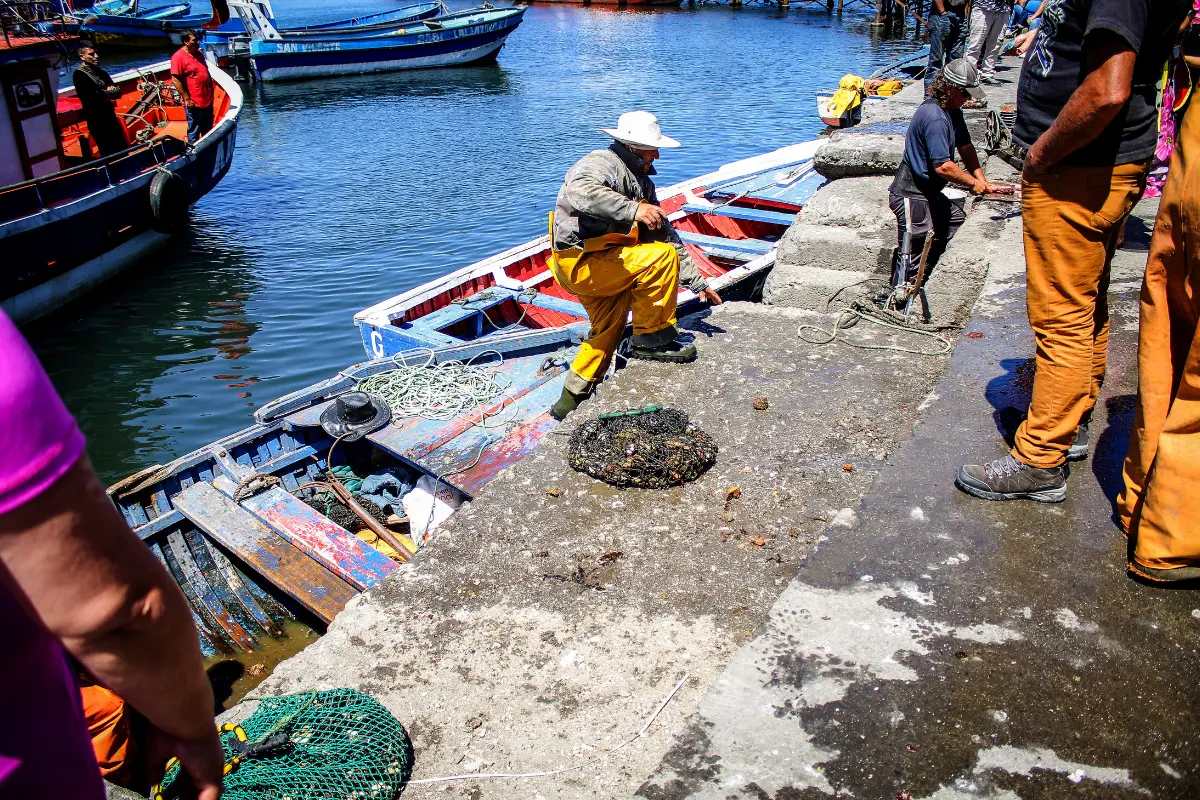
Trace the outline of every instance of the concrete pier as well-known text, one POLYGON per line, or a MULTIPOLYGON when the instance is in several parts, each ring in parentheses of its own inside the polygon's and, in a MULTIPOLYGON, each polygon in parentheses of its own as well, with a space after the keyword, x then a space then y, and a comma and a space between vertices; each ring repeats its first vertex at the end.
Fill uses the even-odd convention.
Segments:
MULTIPOLYGON (((1200 797, 1199 685, 1200 594, 1143 587, 1124 576, 1125 544, 1110 519, 1132 408, 1138 287, 1154 208, 1140 205, 1113 271, 1111 375, 1092 426, 1094 457, 1075 468, 1065 504, 986 503, 955 491, 953 473, 962 460, 1000 457, 1005 431, 1029 397, 1033 340, 1026 324, 1019 213, 1011 203, 976 203, 930 284, 931 302, 953 355, 929 356, 806 343, 795 334, 800 324, 831 325, 825 305, 832 291, 879 272, 894 240, 884 178, 861 173, 823 187, 786 238, 763 304, 729 303, 683 321, 701 352, 693 366, 630 363, 562 428, 606 411, 654 402, 686 410, 721 446, 716 466, 694 483, 667 491, 617 490, 566 467, 566 436, 552 436, 464 507, 411 563, 349 605, 321 640, 280 666, 256 696, 349 685, 371 693, 396 714, 414 738, 416 780, 475 773, 564 772, 550 776, 412 784, 405 797, 522 798, 859 798, 943 800, 1041 798, 1200 797), (645 735, 629 742, 682 680, 645 735)), ((868 344, 926 344, 860 323, 849 335, 868 344)), ((1008 81, 993 93, 993 105, 1015 94, 1008 81)), ((253 710, 252 700, 230 713, 236 718, 253 710)), ((988 169, 1013 177, 998 159, 988 169)))

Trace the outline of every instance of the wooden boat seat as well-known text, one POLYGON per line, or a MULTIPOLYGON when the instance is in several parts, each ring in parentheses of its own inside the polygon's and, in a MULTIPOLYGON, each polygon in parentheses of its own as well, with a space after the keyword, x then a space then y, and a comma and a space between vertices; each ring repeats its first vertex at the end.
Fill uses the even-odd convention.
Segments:
POLYGON ((174 506, 206 534, 246 563, 255 571, 326 623, 330 622, 358 592, 353 587, 287 541, 269 527, 210 484, 195 483, 174 497, 174 506))
POLYGON ((685 243, 691 244, 702 248, 707 255, 719 257, 734 261, 745 262, 769 253, 776 247, 775 243, 757 239, 734 239, 678 230, 676 232, 685 243))
POLYGON ((580 303, 540 293, 533 295, 505 287, 492 286, 467 298, 464 302, 453 303, 399 327, 421 332, 422 337, 427 337, 439 344, 453 344, 461 340, 441 332, 450 327, 476 316, 475 337, 482 336, 484 321, 483 313, 510 300, 576 316, 582 319, 587 319, 586 311, 580 303))
MULTIPOLYGON (((289 542, 307 554, 331 572, 361 591, 371 587, 397 567, 395 563, 342 528, 278 486, 273 486, 243 501, 239 504, 289 542)), ((232 499, 237 487, 233 480, 225 476, 220 476, 213 480, 213 486, 232 499)))
POLYGON ((693 203, 689 203, 682 206, 683 211, 697 213, 789 226, 795 221, 796 214, 759 209, 740 207, 730 205, 714 207, 710 207, 693 203))

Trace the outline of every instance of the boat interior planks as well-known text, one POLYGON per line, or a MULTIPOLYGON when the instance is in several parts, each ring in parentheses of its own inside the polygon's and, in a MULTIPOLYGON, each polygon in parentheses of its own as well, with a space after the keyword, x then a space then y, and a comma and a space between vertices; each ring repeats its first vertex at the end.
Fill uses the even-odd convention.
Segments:
MULTIPOLYGON (((297 498, 277 486, 273 486, 240 502, 241 506, 294 546, 307 554, 331 572, 360 591, 369 588, 396 568, 395 563, 297 498)), ((211 485, 232 499, 236 496, 237 486, 232 479, 222 476, 215 479, 211 485)))
POLYGON ((294 598, 327 625, 357 592, 350 584, 338 577, 278 534, 209 483, 198 483, 182 491, 175 499, 175 507, 205 533, 233 553, 286 594, 294 598))

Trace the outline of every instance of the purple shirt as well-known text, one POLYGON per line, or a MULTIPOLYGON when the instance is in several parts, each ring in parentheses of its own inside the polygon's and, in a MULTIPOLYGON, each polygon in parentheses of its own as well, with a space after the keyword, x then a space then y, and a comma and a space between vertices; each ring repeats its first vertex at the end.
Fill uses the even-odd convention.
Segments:
MULTIPOLYGON (((20 591, 0 563, 0 765, 0 800, 35 798, 71 798, 75 800, 103 800, 105 792, 85 724, 79 690, 64 651, 32 612, 20 591)), ((0 311, 0 516, 35 499, 67 471, 84 452, 84 439, 31 349, 6 314, 0 311)))

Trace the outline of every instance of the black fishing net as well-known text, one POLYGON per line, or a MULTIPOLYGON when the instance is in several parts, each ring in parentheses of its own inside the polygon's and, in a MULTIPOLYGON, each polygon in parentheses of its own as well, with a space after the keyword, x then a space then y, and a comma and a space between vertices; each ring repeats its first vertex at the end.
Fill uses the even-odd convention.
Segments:
MULTIPOLYGON (((323 492, 304 498, 303 502, 341 527, 349 531, 353 531, 366 526, 347 505, 340 502, 333 493, 323 492)), ((361 497, 357 499, 360 506, 381 524, 386 524, 390 516, 371 501, 361 497)))
POLYGON ((715 462, 718 447, 713 438, 690 422, 686 413, 676 409, 649 406, 644 409, 607 414, 579 425, 571 435, 568 445, 568 462, 572 468, 616 486, 660 489, 679 485, 696 479, 715 462))

